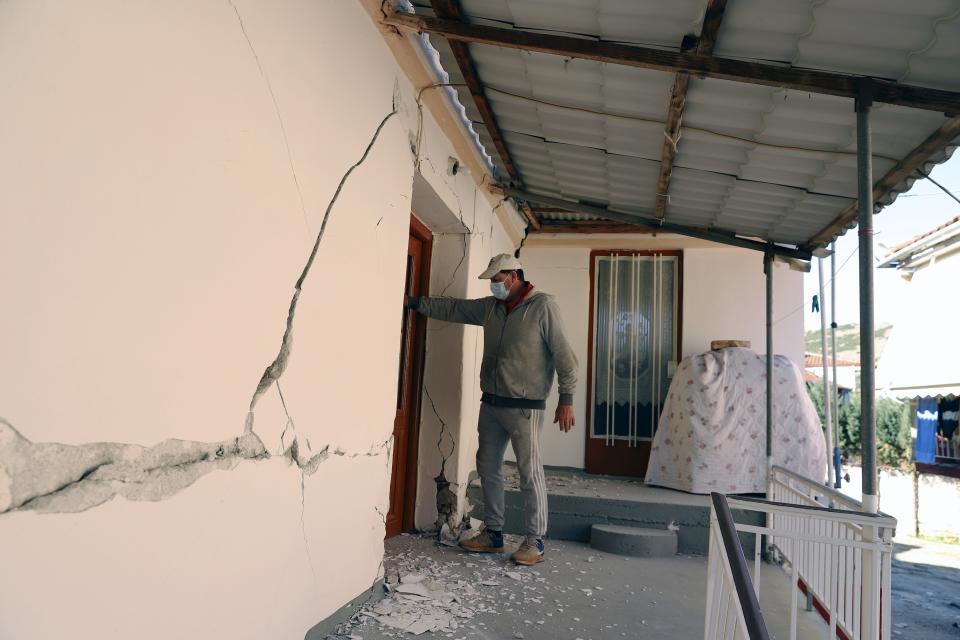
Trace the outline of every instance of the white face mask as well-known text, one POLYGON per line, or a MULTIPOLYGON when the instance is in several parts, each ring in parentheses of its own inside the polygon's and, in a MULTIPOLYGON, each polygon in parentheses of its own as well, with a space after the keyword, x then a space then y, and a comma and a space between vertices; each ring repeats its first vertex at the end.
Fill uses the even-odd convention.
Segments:
POLYGON ((506 300, 508 296, 509 292, 504 282, 498 282, 492 281, 490 286, 492 294, 496 299, 501 300, 506 300))

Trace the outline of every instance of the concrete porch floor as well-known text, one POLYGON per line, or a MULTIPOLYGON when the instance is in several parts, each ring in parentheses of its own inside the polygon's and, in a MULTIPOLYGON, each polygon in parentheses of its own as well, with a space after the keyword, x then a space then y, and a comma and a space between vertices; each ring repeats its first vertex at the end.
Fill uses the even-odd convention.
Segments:
MULTIPOLYGON (((516 567, 506 555, 469 554, 437 543, 433 537, 406 534, 386 541, 385 576, 395 589, 382 600, 361 605, 332 638, 362 638, 366 640, 412 637, 499 640, 655 638, 702 638, 706 591, 706 559, 701 556, 678 555, 670 558, 635 558, 603 553, 577 542, 547 540, 547 561, 533 568, 516 567), (412 594, 397 593, 398 585, 406 585, 412 594)), ((789 638, 783 621, 789 619, 788 581, 779 569, 765 564, 761 572, 761 603, 773 638, 789 638)), ((824 628, 817 615, 800 610, 800 638, 824 637, 824 628)), ((507 549, 515 548, 520 538, 509 536, 507 549)))

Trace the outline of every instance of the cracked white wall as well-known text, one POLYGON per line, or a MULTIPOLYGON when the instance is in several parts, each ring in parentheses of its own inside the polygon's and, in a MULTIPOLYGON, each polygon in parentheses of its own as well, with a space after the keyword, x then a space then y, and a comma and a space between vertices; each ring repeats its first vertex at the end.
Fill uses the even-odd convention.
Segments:
MULTIPOLYGON (((365 163, 352 174, 337 202, 297 308, 291 357, 280 381, 286 404, 306 453, 333 452, 307 477, 282 454, 287 417, 274 384, 256 405, 255 430, 270 457, 240 460, 149 496, 129 499, 127 492, 79 513, 41 514, 31 510, 0 513, 0 636, 22 638, 302 637, 308 628, 371 585, 378 574, 390 472, 388 450, 395 408, 400 304, 414 170, 410 142, 418 123, 414 92, 364 10, 355 2, 210 0, 153 4, 100 0, 83 3, 15 0, 0 4, 0 130, 0 272, 14 276, 0 279, 1 415, 31 443, 108 444, 110 451, 139 452, 174 438, 191 450, 242 436, 250 400, 264 370, 277 356, 293 292, 338 181, 361 154, 399 93, 399 115, 387 123, 365 163)), ((421 164, 424 175, 444 198, 473 203, 502 246, 510 244, 488 202, 464 179, 449 196, 421 164)), ((452 148, 426 113, 424 156, 441 171, 452 148)), ((12 464, 4 464, 5 483, 21 486, 12 464)), ((122 475, 98 479, 117 487, 129 479, 122 475)), ((470 275, 484 258, 471 256, 470 275)))
MULTIPOLYGON (((481 328, 428 320, 421 413, 417 495, 415 521, 417 528, 432 529, 438 524, 437 491, 435 480, 442 470, 456 498, 456 511, 447 518, 453 525, 463 518, 468 475, 474 470, 477 441, 476 423, 480 404, 479 373, 482 356, 482 332, 481 328)), ((485 269, 492 255, 514 251, 523 230, 522 221, 514 209, 506 202, 495 212, 475 186, 475 177, 465 172, 450 175, 445 161, 454 154, 449 142, 439 131, 431 114, 424 109, 424 134, 420 139, 422 159, 418 173, 430 189, 414 193, 413 210, 435 233, 431 266, 430 295, 472 298, 490 295, 488 282, 478 280, 476 276, 485 269)))
MULTIPOLYGON (((531 237, 521 255, 527 275, 535 285, 556 296, 570 341, 577 354, 579 366, 574 408, 576 425, 569 433, 561 433, 556 426, 548 424, 542 442, 544 463, 550 465, 583 468, 585 452, 588 370, 589 313, 589 258, 591 249, 683 250, 682 357, 709 351, 710 341, 720 339, 750 339, 755 351, 765 351, 765 288, 761 254, 750 250, 728 248, 701 241, 666 235, 656 238, 648 236, 569 236, 553 238, 531 237)), ((775 274, 774 342, 777 353, 786 355, 803 367, 803 275, 778 264, 775 274)), ((550 418, 557 402, 557 392, 555 384, 547 404, 550 418)))
MULTIPOLYGON (((419 482, 416 521, 417 527, 430 528, 437 522, 436 487, 432 484, 442 468, 457 498, 457 511, 450 519, 451 526, 460 521, 465 512, 465 497, 469 473, 475 469, 475 456, 478 444, 477 419, 480 406, 479 372, 482 360, 483 338, 482 328, 430 320, 428 324, 427 345, 421 415, 419 482)), ((477 275, 485 269, 492 254, 513 251, 512 242, 494 220, 492 237, 488 218, 486 229, 471 236, 447 235, 435 237, 431 283, 431 294, 436 295, 445 290, 448 296, 475 298, 489 295, 489 282, 477 280, 477 275), (468 238, 465 255, 463 238, 468 238), (451 278, 451 272, 456 269, 456 276, 451 278)))

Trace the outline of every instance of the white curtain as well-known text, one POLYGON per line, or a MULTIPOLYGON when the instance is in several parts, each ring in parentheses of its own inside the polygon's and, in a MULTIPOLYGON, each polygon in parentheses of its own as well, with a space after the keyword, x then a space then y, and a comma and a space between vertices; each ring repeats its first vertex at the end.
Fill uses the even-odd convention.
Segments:
POLYGON ((594 351, 593 437, 608 439, 626 439, 632 442, 651 439, 668 386, 668 363, 676 359, 675 310, 677 293, 676 256, 621 254, 609 256, 597 256, 595 268, 594 351))

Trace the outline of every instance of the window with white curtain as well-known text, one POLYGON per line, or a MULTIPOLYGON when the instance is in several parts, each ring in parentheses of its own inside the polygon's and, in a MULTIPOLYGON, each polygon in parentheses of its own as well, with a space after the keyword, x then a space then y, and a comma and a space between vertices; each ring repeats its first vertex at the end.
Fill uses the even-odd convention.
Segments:
POLYGON ((592 438, 605 439, 611 446, 617 440, 626 440, 629 445, 652 439, 677 357, 678 255, 622 253, 595 256, 593 363, 592 438))

